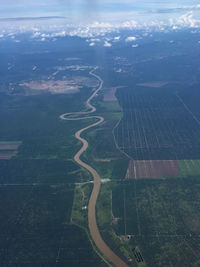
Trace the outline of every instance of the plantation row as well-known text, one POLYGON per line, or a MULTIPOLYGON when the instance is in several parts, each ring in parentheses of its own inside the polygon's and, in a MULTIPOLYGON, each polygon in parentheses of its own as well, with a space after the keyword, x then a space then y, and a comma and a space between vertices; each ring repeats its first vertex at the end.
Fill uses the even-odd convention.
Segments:
POLYGON ((116 139, 120 148, 135 159, 196 159, 200 158, 200 126, 189 111, 185 107, 176 94, 167 90, 151 88, 141 88, 139 89, 127 89, 119 90, 117 96, 124 112, 124 116, 115 132, 116 139))
POLYGON ((197 266, 200 259, 199 227, 198 229, 200 215, 198 206, 200 201, 199 182, 197 178, 191 178, 191 180, 186 179, 172 180, 159 180, 155 181, 145 180, 134 180, 122 183, 113 188, 112 195, 112 209, 114 217, 118 218, 118 224, 113 226, 116 232, 121 235, 131 235, 130 243, 133 248, 139 245, 145 260, 151 266, 168 266, 167 263, 173 266, 197 266))

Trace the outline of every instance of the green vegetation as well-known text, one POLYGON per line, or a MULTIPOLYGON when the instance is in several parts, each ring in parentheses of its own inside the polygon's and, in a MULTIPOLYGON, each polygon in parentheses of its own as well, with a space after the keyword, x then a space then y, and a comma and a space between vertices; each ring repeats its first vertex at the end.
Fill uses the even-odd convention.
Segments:
POLYGON ((92 188, 93 185, 91 183, 87 183, 83 184, 80 183, 75 185, 75 190, 73 203, 72 210, 71 218, 71 222, 87 230, 88 222, 87 216, 88 214, 88 210, 87 208, 90 195, 92 188))
POLYGON ((96 169, 102 178, 109 179, 124 179, 125 175, 128 165, 128 161, 121 151, 118 150, 116 146, 113 132, 117 124, 122 117, 122 111, 117 101, 107 102, 103 102, 103 90, 96 99, 95 97, 94 103, 97 109, 96 115, 103 116, 105 120, 100 126, 89 131, 83 134, 83 137, 88 141, 89 145, 87 151, 83 155, 83 159, 96 169))
POLYGON ((137 49, 114 45, 105 51, 97 46, 93 50, 84 39, 71 37, 59 38, 54 42, 25 41, 23 35, 20 48, 15 42, 0 43, 1 50, 0 111, 0 145, 20 145, 17 154, 10 160, 0 160, 0 190, 1 212, 0 266, 44 267, 71 266, 106 266, 89 237, 87 225, 87 205, 92 188, 91 175, 72 160, 81 145, 73 136, 76 131, 91 122, 91 120, 67 121, 59 119, 60 115, 67 112, 86 110, 85 102, 91 94, 91 86, 84 85, 76 94, 51 94, 27 90, 18 85, 26 81, 58 80, 74 77, 89 77, 87 66, 95 66, 98 60, 99 67, 98 72, 104 81, 104 87, 92 101, 98 110, 93 114, 102 116, 106 119, 101 125, 84 133, 83 136, 88 140, 89 146, 82 158, 98 171, 102 178, 110 179, 102 185, 96 208, 98 225, 104 240, 111 248, 131 266, 137 267, 152 266, 196 267, 200 265, 200 211, 200 178, 199 77, 199 48, 195 34, 181 35, 172 45, 169 41, 176 37, 172 34, 166 37, 156 32, 156 42, 143 36, 137 49), (123 151, 135 159, 179 159, 180 174, 160 180, 124 180, 129 161, 123 151), (117 89, 116 95, 119 101, 103 102, 103 95, 107 89, 119 85, 123 87, 117 89), (87 65, 86 69, 77 71, 76 65, 87 65), (103 58, 96 58, 101 52, 106 52, 103 58), (157 82, 161 87, 150 87, 157 82), (185 35, 184 46, 180 45, 185 35), (62 69, 57 74, 53 75, 57 69, 62 69), (8 65, 13 66, 8 72, 8 65), (33 65, 37 67, 33 72, 33 65), (120 68, 122 72, 115 72, 120 68))
POLYGON ((0 160, 0 183, 8 183, 6 184, 13 183, 19 184, 25 183, 25 184, 29 183, 46 184, 60 184, 60 183, 64 184, 85 181, 83 180, 88 179, 87 173, 81 171, 79 167, 71 160, 46 160, 14 159, 12 160, 0 160))
POLYGON ((198 226, 200 222, 199 204, 200 206, 199 178, 175 180, 177 179, 160 180, 142 180, 128 181, 121 183, 113 188, 113 212, 114 216, 119 218, 118 221, 123 223, 113 226, 113 228, 119 236, 123 235, 130 236, 129 242, 129 246, 132 250, 139 246, 141 254, 145 261, 151 266, 169 266, 169 262, 173 266, 198 266, 199 260, 199 230, 198 226))
POLYGON ((49 266, 93 266, 100 263, 98 256, 93 252, 90 244, 84 231, 75 226, 70 224, 70 218, 74 187, 73 185, 29 186, 24 185, 18 186, 13 186, 1 186, 0 190, 1 192, 0 197, 1 205, 0 210, 2 218, 0 225, 2 230, 0 243, 1 253, 0 261, 2 266, 29 266, 33 267, 42 265, 49 266))
POLYGON ((195 176, 200 176, 200 160, 183 160, 179 161, 179 166, 180 174, 182 177, 195 176))
MULTIPOLYGON (((105 266, 105 264, 92 247, 87 231, 70 221, 74 196, 75 184, 89 181, 91 177, 88 173, 73 162, 73 157, 80 146, 73 135, 77 130, 87 124, 87 120, 78 122, 60 120, 58 116, 67 111, 78 111, 85 108, 84 103, 90 93, 90 88, 84 88, 76 95, 54 95, 46 94, 30 96, 1 94, 0 118, 1 122, 0 135, 1 144, 19 144, 14 140, 21 140, 22 143, 16 156, 10 160, 0 160, 0 170, 1 212, 2 218, 0 225, 2 230, 0 246, 1 251, 0 260, 0 266, 28 266, 32 267, 47 266, 105 266)), ((88 183, 88 188, 87 197, 92 186, 88 183)))
POLYGON ((115 228, 118 223, 119 218, 115 217, 114 213, 113 212, 113 207, 115 208, 113 205, 113 193, 114 189, 118 188, 120 184, 115 182, 108 182, 104 184, 102 184, 100 193, 97 204, 97 219, 99 228, 101 232, 101 234, 103 238, 106 242, 113 250, 116 253, 123 259, 131 266, 146 266, 144 262, 142 262, 138 264, 132 251, 131 247, 129 243, 129 237, 125 235, 120 235, 117 233, 115 228))

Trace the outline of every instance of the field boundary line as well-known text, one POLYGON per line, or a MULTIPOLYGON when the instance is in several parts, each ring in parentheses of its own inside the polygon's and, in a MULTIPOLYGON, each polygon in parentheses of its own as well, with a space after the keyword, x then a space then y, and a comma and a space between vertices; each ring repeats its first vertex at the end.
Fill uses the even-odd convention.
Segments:
POLYGON ((185 104, 183 100, 178 94, 178 93, 175 94, 176 96, 185 108, 191 115, 195 121, 196 121, 199 126, 200 126, 200 121, 193 113, 189 107, 185 104))

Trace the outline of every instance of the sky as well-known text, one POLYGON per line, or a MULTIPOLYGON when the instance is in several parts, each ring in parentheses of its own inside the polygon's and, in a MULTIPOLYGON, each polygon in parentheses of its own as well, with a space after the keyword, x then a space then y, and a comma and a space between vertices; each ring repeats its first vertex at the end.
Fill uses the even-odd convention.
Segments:
POLYGON ((36 0, 32 1, 26 0, 0 0, 0 29, 6 31, 9 27, 13 28, 19 27, 23 28, 34 27, 40 27, 47 28, 47 30, 62 26, 74 25, 75 27, 96 25, 97 26, 110 26, 119 27, 123 25, 135 25, 139 26, 143 25, 161 25, 165 24, 174 25, 179 24, 185 27, 200 26, 200 0, 116 0, 36 0))

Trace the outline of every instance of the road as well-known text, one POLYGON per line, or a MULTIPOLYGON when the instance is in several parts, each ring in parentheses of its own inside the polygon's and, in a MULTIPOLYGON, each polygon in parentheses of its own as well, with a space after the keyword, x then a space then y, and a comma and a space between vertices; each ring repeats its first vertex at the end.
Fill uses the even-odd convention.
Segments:
POLYGON ((96 218, 96 204, 98 196, 100 191, 101 185, 101 178, 97 171, 89 165, 80 159, 81 156, 88 147, 88 141, 81 137, 81 135, 83 132, 100 124, 105 120, 102 116, 98 116, 92 115, 94 116, 70 117, 71 116, 88 115, 95 112, 96 108, 90 103, 91 101, 102 88, 103 84, 101 77, 93 73, 96 69, 90 71, 90 75, 94 76, 100 82, 98 87, 88 99, 86 102, 86 106, 90 109, 88 112, 81 112, 65 113, 59 116, 62 120, 80 120, 87 119, 91 118, 98 119, 98 121, 87 126, 79 130, 75 134, 76 138, 81 141, 82 145, 81 149, 75 154, 74 159, 78 164, 88 170, 92 174, 93 178, 93 189, 89 200, 88 207, 88 225, 91 236, 93 240, 97 247, 106 258, 111 263, 118 267, 128 267, 128 265, 115 254, 107 245, 103 240, 101 236, 97 225, 96 218))

